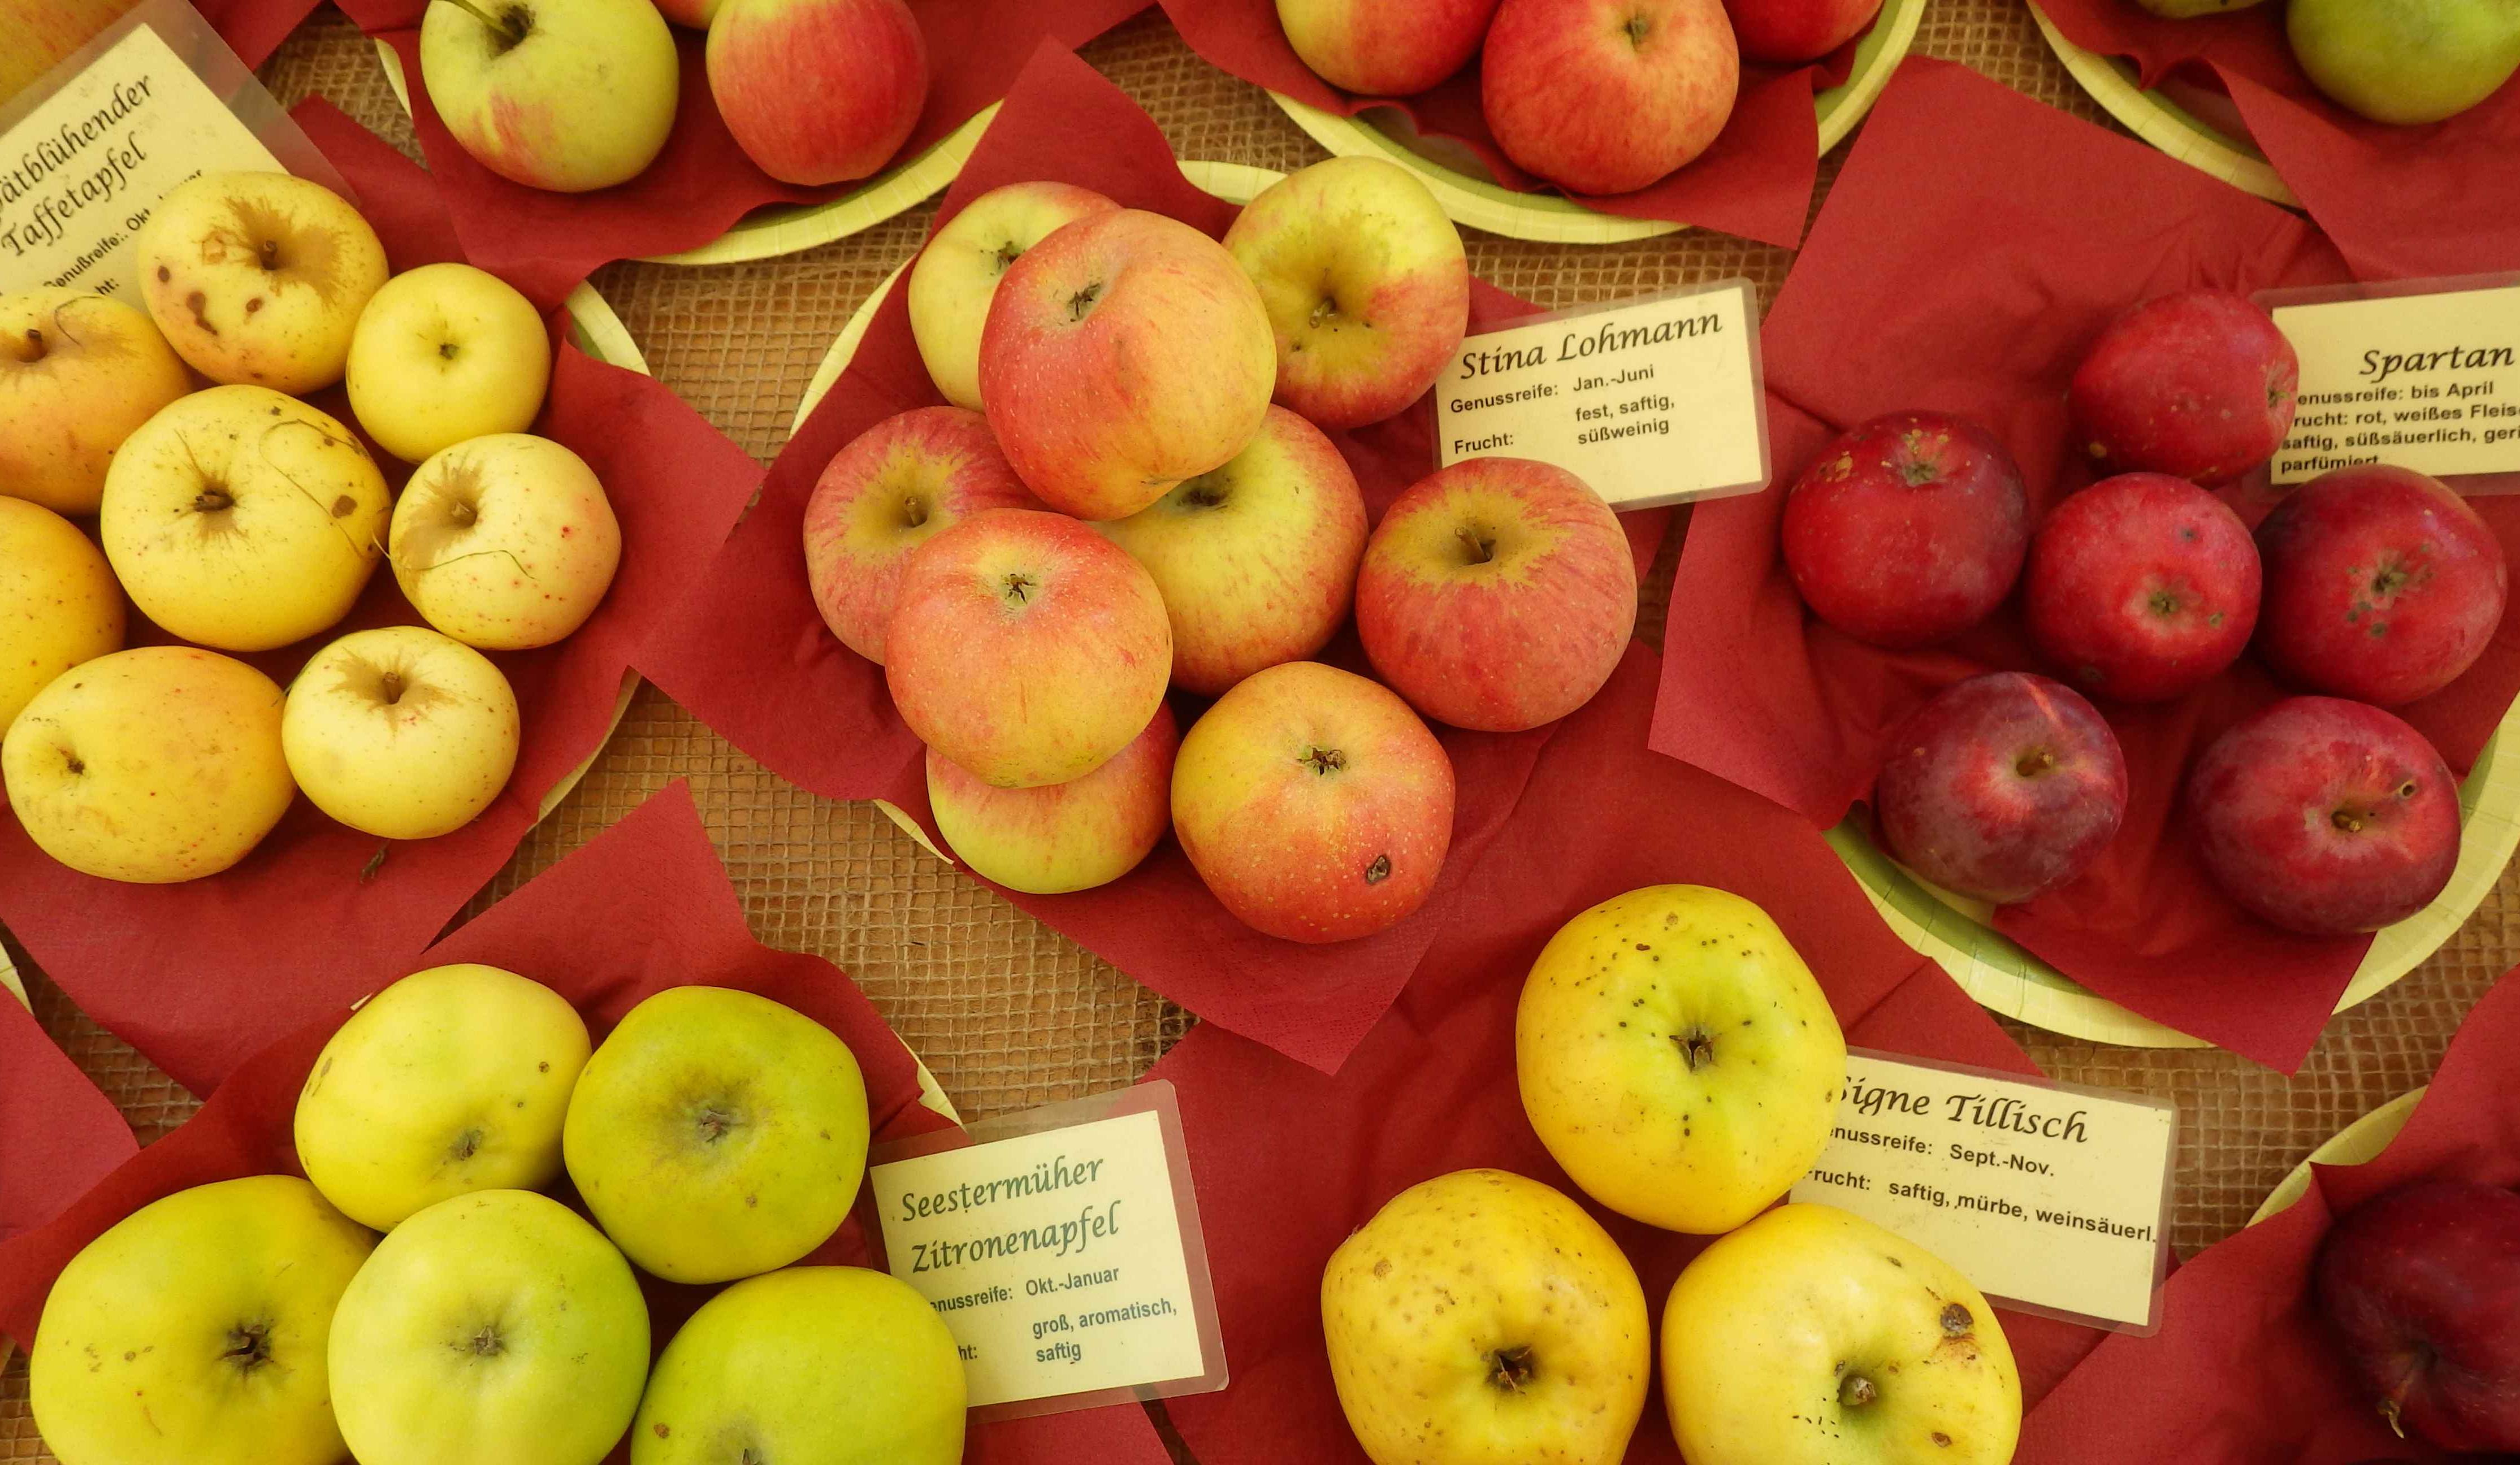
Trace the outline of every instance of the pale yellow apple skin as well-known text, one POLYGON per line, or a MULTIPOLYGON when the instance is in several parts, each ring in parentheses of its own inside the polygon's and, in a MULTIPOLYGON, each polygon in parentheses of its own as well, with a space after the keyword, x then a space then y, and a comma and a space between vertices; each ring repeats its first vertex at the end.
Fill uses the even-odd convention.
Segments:
POLYGON ((371 299, 357 322, 345 367, 350 405, 361 426, 396 459, 415 464, 469 438, 522 431, 532 425, 546 395, 552 365, 551 345, 542 317, 522 294, 494 275, 465 263, 428 264, 391 278, 371 299))
POLYGON ((478 1190, 546 1188, 562 1175, 561 1133, 570 1092, 592 1049, 588 1031, 573 1007, 550 988, 501 968, 468 962, 425 969, 398 980, 361 1005, 326 1044, 304 1083, 294 1113, 293 1133, 300 1164, 327 1199, 362 1224, 385 1232, 436 1202, 478 1190))
POLYGON ((375 462, 347 426, 313 407, 259 385, 227 385, 191 394, 156 415, 124 443, 109 474, 99 521, 100 539, 120 582, 141 613, 179 638, 223 650, 257 651, 286 645, 329 629, 350 611, 380 559, 391 507, 391 495, 375 462))
POLYGON ((1545 1184, 1499 1170, 1468 1170, 1427 1180, 1398 1195, 1333 1253, 1322 1282, 1322 1309, 1330 1368, 1343 1409, 1360 1444, 1376 1465, 1617 1465, 1642 1413, 1650 1370, 1650 1334, 1641 1283, 1610 1235, 1573 1201, 1545 1184))
POLYGON ((121 648, 125 630, 124 601, 104 554, 69 521, 34 503, 0 497, 0 733, 4 733, 19 712, 49 683, 71 667, 121 648))
POLYGON ((27 704, 0 741, 0 764, 10 804, 30 838, 53 859, 84 873, 132 883, 174 883, 220 872, 244 859, 283 817, 295 793, 281 746, 282 691, 267 676, 238 660, 190 646, 138 647, 96 658, 54 680, 27 704))
POLYGON ((1162 704, 1141 736, 1095 770, 1070 782, 1019 788, 996 788, 930 748, 925 755, 927 789, 939 829, 955 856, 978 874, 1008 888, 1031 894, 1060 894, 1097 887, 1120 878, 1138 866, 1170 829, 1170 783, 1181 735, 1169 704, 1162 704))
POLYGON ((2018 1369, 2000 1321, 1985 1298, 1949 1263, 1875 1224, 1831 1207, 1796 1203, 1770 1212, 1701 1252, 1676 1282, 1661 1319, 1662 1382, 1671 1426, 1688 1465, 2003 1465, 2014 1456, 2022 1411, 2018 1369))
POLYGON ((291 685, 282 727, 285 753, 297 785, 329 818, 385 839, 426 839, 452 832, 481 815, 506 787, 518 758, 520 727, 517 698, 505 675, 480 652, 426 627, 394 626, 350 633, 317 651, 291 685))
POLYGON ((47 289, 0 294, 0 496, 26 500, 67 515, 89 515, 97 511, 109 464, 123 441, 157 411, 192 390, 192 377, 146 314, 135 306, 88 291, 47 289))
POLYGON ((629 1264, 595 1227, 557 1201, 529 1191, 499 1188, 459 1195, 415 1214, 386 1237, 342 1296, 330 1338, 329 1358, 341 1435, 360 1465, 598 1465, 619 1441, 638 1405, 649 1362, 649 1310, 629 1264))
POLYGON ((420 55, 423 79, 436 111, 457 143, 484 167, 518 184, 559 192, 585 192, 620 184, 642 173, 663 148, 673 128, 678 104, 679 57, 666 20, 651 0, 480 0, 477 8, 507 26, 519 14, 531 16, 531 31, 515 44, 456 4, 440 0, 427 6, 421 24, 420 55))
POLYGON ((845 1044, 823 1025, 773 1000, 731 989, 686 985, 661 992, 636 1006, 594 1052, 574 1089, 562 1132, 565 1166, 587 1206, 615 1243, 645 1270, 672 1282, 721 1282, 775 1269, 805 1257, 836 1230, 856 1199, 864 1174, 871 1126, 862 1070, 845 1044))
POLYGON ((278 172, 219 172, 191 179, 162 198, 135 239, 143 295, 149 314, 178 356, 214 382, 255 384, 299 395, 339 381, 359 314, 387 278, 387 262, 379 237, 348 201, 318 183, 278 172))
POLYGON ((594 615, 621 563, 621 524, 587 461, 550 438, 505 432, 456 444, 415 468, 396 505, 386 551, 404 597, 428 623, 468 645, 491 651, 523 651, 563 639, 594 615))
POLYGON ((31 1408, 45 1443, 64 1465, 332 1465, 344 1457, 328 1376, 328 1345, 337 1304, 375 1246, 376 1236, 336 1212, 304 1179, 265 1175, 192 1187, 146 1206, 96 1238, 66 1266, 48 1296, 29 1360, 31 1408))
POLYGON ((1001 186, 973 200, 934 234, 912 267, 908 285, 908 310, 915 340, 933 382, 950 403, 974 411, 981 407, 977 359, 984 326, 998 283, 1015 259, 1064 224, 1118 209, 1117 203, 1095 190, 1054 181, 1031 181, 1001 186))
POLYGON ((1815 978, 1771 918, 1756 905, 1731 892, 1695 885, 1660 885, 1631 891, 1575 915, 1545 947, 1526 980, 1516 1019, 1516 1067, 1523 1106, 1539 1137, 1579 1187, 1610 1210, 1666 1229, 1708 1235, 1731 1230, 1771 1205, 1807 1172, 1827 1141, 1847 1074, 1843 1035, 1815 978))
POLYGON ((702 1305, 668 1343, 657 1362, 630 1439, 630 1465, 726 1465, 742 1460, 810 1462, 814 1465, 954 1465, 963 1459, 968 1387, 955 1340, 924 1298, 885 1273, 855 1267, 791 1267, 736 1283, 702 1305))

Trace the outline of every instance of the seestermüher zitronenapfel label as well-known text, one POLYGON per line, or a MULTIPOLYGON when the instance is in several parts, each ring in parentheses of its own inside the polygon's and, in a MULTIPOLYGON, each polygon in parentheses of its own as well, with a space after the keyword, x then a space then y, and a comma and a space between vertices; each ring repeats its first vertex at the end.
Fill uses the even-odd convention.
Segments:
POLYGON ((2442 476, 2520 471, 2520 284, 2275 305, 2271 313, 2300 358, 2300 376, 2293 426, 2272 466, 2272 482, 2291 485, 2347 466, 2381 463, 2442 476))

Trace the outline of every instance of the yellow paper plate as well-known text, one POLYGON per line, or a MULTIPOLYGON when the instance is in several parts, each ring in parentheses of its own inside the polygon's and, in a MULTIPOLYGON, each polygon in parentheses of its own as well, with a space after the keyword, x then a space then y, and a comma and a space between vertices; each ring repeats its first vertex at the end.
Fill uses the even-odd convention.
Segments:
POLYGON ((2140 88, 2135 68, 2126 61, 2084 49, 2065 37, 2033 0, 2028 9, 2048 42, 2079 84, 2108 112, 2138 136, 2176 158, 2259 197, 2295 208, 2300 203, 2257 147, 2245 138, 2235 138, 2191 113, 2159 91, 2140 88))
POLYGON ((2361 1165, 2376 1158, 2403 1130, 2426 1090, 2419 1088, 2367 1114, 2318 1147, 2270 1193, 2247 1224, 2255 1225, 2285 1210, 2303 1197, 2313 1178, 2311 1165, 2361 1165))
MULTIPOLYGON (((1604 214, 1554 193, 1521 193, 1497 185, 1472 151, 1453 141, 1406 136, 1407 120, 1394 110, 1376 110, 1390 124, 1340 115, 1273 92, 1268 95, 1302 130, 1334 155, 1382 157, 1417 171, 1454 221, 1509 238, 1559 244, 1603 244, 1638 240, 1677 232, 1688 225, 1604 214)), ((1912 46, 1928 0, 1886 0, 1870 30, 1859 41, 1852 70, 1844 83, 1816 93, 1820 153, 1823 155, 1845 138, 1870 108, 1912 46)))

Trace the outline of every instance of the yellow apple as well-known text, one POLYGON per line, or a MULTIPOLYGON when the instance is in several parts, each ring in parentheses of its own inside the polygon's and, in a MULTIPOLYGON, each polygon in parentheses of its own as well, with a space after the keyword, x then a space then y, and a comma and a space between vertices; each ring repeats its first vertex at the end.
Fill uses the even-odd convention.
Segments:
POLYGON ((427 627, 393 626, 352 633, 330 644, 310 658, 290 687, 282 727, 284 750, 298 787, 328 816, 355 829, 388 839, 428 839, 465 826, 492 804, 509 781, 518 751, 520 714, 506 675, 479 652, 427 627))
POLYGON ((80 48, 134 5, 137 0, 0 0, 0 25, 7 28, 12 44, 0 50, 0 104, 4 104, 80 48))
POLYGON ((1399 1194, 1333 1253, 1321 1285, 1324 1327, 1332 1376, 1346 1418, 1374 1465, 1617 1465, 1642 1410, 1650 1367, 1650 1334, 1641 1283, 1611 1237, 1572 1200, 1541 1182, 1491 1169, 1439 1176, 1399 1194))
POLYGON ((193 177, 161 199, 135 239, 146 309, 178 356, 215 382, 256 384, 291 393, 310 393, 340 380, 358 316, 388 274, 385 254, 376 233, 347 200, 319 184, 280 172, 215 172, 193 177))
POLYGON ((97 658, 55 679, 25 706, 0 742, 0 767, 11 806, 30 838, 55 861, 91 875, 136 883, 173 883, 216 873, 240 862, 279 821, 295 794, 280 741, 283 693, 262 672, 229 657, 182 645, 133 648, 97 658))
POLYGON ((437 262, 392 277, 369 301, 357 322, 346 363, 347 393, 357 421, 382 447, 403 461, 416 464, 460 441, 496 433, 521 432, 532 424, 544 400, 552 366, 551 346, 543 320, 528 299, 499 278, 468 264, 437 262))
POLYGON ((600 605, 617 569, 621 549, 620 529, 602 484, 584 461, 561 443, 522 433, 502 433, 462 442, 435 455, 416 468, 394 510, 387 550, 399 584, 410 603, 434 627, 466 644, 488 649, 525 649, 553 644, 574 632, 600 605))
POLYGON ((103 553, 68 520, 34 503, 0 497, 0 734, 38 691, 68 668, 119 649, 126 625, 123 599, 103 553))
POLYGON ((1115 201, 1089 188, 1046 180, 1004 185, 972 200, 933 235, 911 268, 907 305, 915 341, 932 380, 950 404, 979 410, 978 358, 982 332, 999 280, 1021 254, 1066 223, 1118 209, 1115 201))
POLYGON ((1947 1262, 1885 1229, 1835 1208, 1799 1203, 1778 1208, 1711 1245, 1680 1275, 1663 1313, 1661 1371, 1671 1427, 1688 1465, 2002 1465, 2013 1458, 2022 1407, 2018 1369, 2000 1322, 1983 1295, 1947 1262))
POLYGON ((96 1238, 64 1268, 47 1298, 29 1360, 31 1409, 46 1445, 67 1465, 333 1465, 344 1456, 328 1377, 328 1340, 338 1303, 375 1245, 375 1237, 335 1211, 306 1180, 265 1175, 207 1184, 177 1192, 146 1206, 96 1238))
POLYGON ((1066 893, 1103 885, 1126 874, 1145 859, 1170 828, 1170 784, 1180 734, 1169 703, 1159 703, 1154 717, 1138 738, 1092 772, 1064 783, 1016 788, 994 787, 930 748, 924 757, 931 810, 949 849, 977 874, 1011 889, 1033 894, 1066 893))
POLYGON ((27 500, 68 515, 95 513, 111 460, 123 441, 157 411, 192 390, 192 377, 144 311, 94 292, 64 289, 0 293, 0 496, 27 500))
POLYGON ((435 1202, 478 1190, 543 1188, 562 1175, 561 1132, 570 1093, 592 1047, 587 1028, 574 1009, 551 988, 497 967, 467 963, 430 968, 403 977, 361 1005, 328 1043, 310 1072, 295 1108, 293 1130, 298 1159, 316 1187, 345 1214, 378 1230, 389 1230, 435 1202))
POLYGON ((487 169, 521 185, 555 191, 585 192, 623 183, 641 173, 664 147, 675 121, 679 92, 679 58, 670 29, 652 0, 440 0, 424 7, 420 38, 421 72, 434 107, 457 143, 487 169))
POLYGON ((1523 990, 1516 1021, 1516 1071, 1525 1111, 1541 1139, 1579 1188, 1611 1210, 1668 1230, 1711 1234, 1731 1230, 1768 1207, 1808 1171, 1829 1136, 1847 1070, 1842 1032, 1813 975, 1765 910, 1735 894, 1701 886, 1662 885, 1631 891, 1582 912, 1564 925, 1537 957, 1523 990))

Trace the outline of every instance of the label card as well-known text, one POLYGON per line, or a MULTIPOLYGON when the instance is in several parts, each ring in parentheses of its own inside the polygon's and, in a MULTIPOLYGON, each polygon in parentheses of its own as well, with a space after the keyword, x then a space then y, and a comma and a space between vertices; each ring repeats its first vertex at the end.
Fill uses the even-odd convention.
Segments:
POLYGON ((2445 477, 2520 471, 2520 278, 2416 282, 2259 294, 2300 358, 2300 377, 2294 425, 2271 466, 2274 484, 2294 484, 2349 465, 2384 463, 2445 477))
POLYGON ((2168 1269, 2167 1226, 2177 1112, 2169 1102, 1859 1049, 1850 1053, 1848 1086, 1829 1145, 1789 1198, 1836 1206, 1878 1223, 1955 1264, 1984 1294, 2018 1310, 2146 1337, 2159 1329, 2159 1291, 2168 1269))
POLYGON ((1553 313, 1468 337, 1433 387, 1439 465, 1486 456, 1509 456, 1549 462, 1585 479, 1614 510, 1636 509, 1757 491, 1767 485, 1769 466, 1755 293, 1748 281, 1734 280, 1617 303, 1553 313))
POLYGON ((961 1345, 972 1407, 984 1418, 1015 1417, 1224 1389, 1228 1379, 1222 1338, 1173 1088, 1160 1082, 879 1147, 870 1171, 889 1271, 927 1298, 961 1345))

